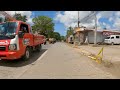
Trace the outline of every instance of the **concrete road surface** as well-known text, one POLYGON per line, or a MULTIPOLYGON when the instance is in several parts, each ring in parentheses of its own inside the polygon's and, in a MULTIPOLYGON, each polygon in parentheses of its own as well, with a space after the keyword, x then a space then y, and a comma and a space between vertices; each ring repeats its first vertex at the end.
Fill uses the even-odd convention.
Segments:
POLYGON ((34 52, 31 57, 28 61, 20 60, 21 59, 13 61, 8 61, 0 60, 0 79, 16 79, 20 77, 23 73, 31 67, 32 67, 35 62, 37 62, 37 60, 40 56, 41 58, 41 55, 51 47, 51 45, 43 45, 43 48, 41 52, 40 53, 34 52))
POLYGON ((43 49, 42 50, 40 53, 34 52, 31 57, 30 60, 27 61, 21 60, 20 59, 15 61, 5 61, 1 60, 0 63, 0 79, 102 79, 116 78, 115 76, 102 68, 101 70, 101 67, 103 66, 98 67, 98 64, 95 62, 91 60, 85 56, 81 54, 76 50, 73 48, 69 46, 64 43, 61 43, 60 42, 53 44, 43 45, 43 49))
POLYGON ((47 49, 38 59, 37 59, 35 63, 33 61, 33 65, 26 70, 22 73, 16 78, 23 79, 102 79, 117 78, 110 73, 105 71, 99 67, 97 67, 97 63, 91 60, 85 56, 77 52, 74 48, 70 47, 64 43, 61 43, 59 42, 49 46, 52 46, 48 48, 47 49))

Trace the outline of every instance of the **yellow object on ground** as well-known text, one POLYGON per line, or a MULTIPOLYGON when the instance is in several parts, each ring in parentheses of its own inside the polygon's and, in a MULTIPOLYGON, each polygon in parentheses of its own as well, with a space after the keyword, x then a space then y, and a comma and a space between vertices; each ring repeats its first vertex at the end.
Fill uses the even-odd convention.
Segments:
POLYGON ((96 60, 97 63, 101 63, 102 62, 103 54, 103 49, 105 48, 101 47, 103 48, 99 51, 98 55, 92 56, 87 56, 94 60, 96 60), (102 56, 101 54, 102 52, 102 56))

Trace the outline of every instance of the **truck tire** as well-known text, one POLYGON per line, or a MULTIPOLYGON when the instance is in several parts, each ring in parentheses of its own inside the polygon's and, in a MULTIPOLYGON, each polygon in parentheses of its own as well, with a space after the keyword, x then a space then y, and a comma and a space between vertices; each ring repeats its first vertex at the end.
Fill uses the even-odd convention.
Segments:
POLYGON ((36 51, 40 52, 42 48, 42 45, 40 44, 36 47, 36 51))
POLYGON ((44 42, 44 45, 46 45, 46 42, 44 42))
POLYGON ((22 56, 23 60, 28 60, 30 57, 30 49, 27 47, 25 51, 25 53, 23 57, 22 56))
POLYGON ((113 41, 111 44, 112 45, 114 45, 113 41))

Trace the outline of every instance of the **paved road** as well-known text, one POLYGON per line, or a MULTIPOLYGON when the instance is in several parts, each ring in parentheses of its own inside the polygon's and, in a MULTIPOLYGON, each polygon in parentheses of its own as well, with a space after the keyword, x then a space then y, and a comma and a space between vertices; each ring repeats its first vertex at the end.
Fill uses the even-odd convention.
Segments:
POLYGON ((43 45, 43 48, 41 52, 40 53, 34 52, 29 61, 18 60, 16 61, 0 61, 0 79, 80 79, 103 78, 103 79, 110 78, 116 78, 111 75, 111 74, 106 71, 102 70, 99 66, 98 68, 96 63, 85 56, 81 54, 76 50, 74 48, 70 47, 64 43, 58 43, 60 42, 53 44, 43 45))
POLYGON ((71 47, 68 46, 64 43, 56 43, 52 45, 51 44, 51 48, 50 46, 41 57, 37 59, 36 63, 35 63, 20 75, 19 76, 18 78, 22 79, 26 78, 31 79, 104 79, 115 78, 110 73, 106 72, 105 71, 100 69, 100 67, 97 67, 95 62, 91 60, 85 56, 81 54, 71 47))
POLYGON ((43 48, 41 52, 40 53, 34 52, 33 55, 32 55, 30 60, 28 61, 19 60, 13 61, 5 61, 1 60, 0 63, 0 79, 15 79, 19 78, 22 74, 26 72, 26 70, 27 70, 34 65, 37 61, 39 57, 41 57, 42 54, 49 49, 52 45, 43 45, 43 48))

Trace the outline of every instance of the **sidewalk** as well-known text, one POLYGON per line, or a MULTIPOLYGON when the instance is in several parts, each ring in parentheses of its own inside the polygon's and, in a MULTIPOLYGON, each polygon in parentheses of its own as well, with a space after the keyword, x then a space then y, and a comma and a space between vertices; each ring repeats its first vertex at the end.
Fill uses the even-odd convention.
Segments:
POLYGON ((109 61, 113 63, 118 62, 120 62, 120 52, 119 49, 120 51, 119 44, 117 48, 117 45, 111 46, 103 45, 105 46, 100 45, 102 46, 93 47, 92 45, 80 45, 82 46, 77 46, 77 49, 78 47, 81 51, 82 49, 82 52, 88 55, 93 54, 97 55, 102 48, 103 47, 104 47, 103 54, 103 60, 105 60, 109 61))

